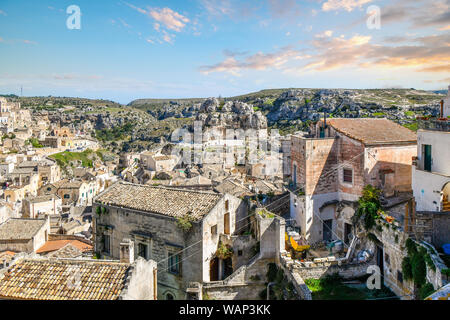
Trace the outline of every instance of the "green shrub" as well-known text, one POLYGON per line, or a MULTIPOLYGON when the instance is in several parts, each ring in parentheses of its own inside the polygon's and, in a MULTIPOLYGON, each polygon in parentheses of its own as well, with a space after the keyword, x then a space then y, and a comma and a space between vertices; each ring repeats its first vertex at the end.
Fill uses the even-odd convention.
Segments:
POLYGON ((411 262, 409 256, 407 256, 403 259, 402 264, 402 269, 403 277, 407 280, 412 280, 413 278, 411 262))
POLYGON ((364 223, 364 228, 368 231, 374 227, 376 222, 379 217, 378 213, 381 208, 381 204, 379 198, 381 191, 371 185, 366 185, 363 190, 362 195, 358 201, 358 207, 355 213, 354 218, 354 222, 357 222, 361 217, 364 223))
POLYGON ((413 278, 415 284, 420 287, 426 282, 426 265, 425 260, 423 256, 419 254, 416 254, 412 257, 411 262, 413 278))
POLYGON ((186 214, 186 216, 178 218, 177 221, 177 226, 181 229, 186 232, 190 230, 192 227, 192 219, 188 216, 186 214))
POLYGON ((428 282, 422 286, 419 290, 419 295, 420 299, 424 300, 426 298, 430 295, 435 291, 433 285, 430 283, 428 282))
POLYGON ((227 259, 232 257, 234 252, 232 248, 228 245, 226 245, 221 242, 219 242, 218 248, 216 254, 217 257, 223 260, 227 259))

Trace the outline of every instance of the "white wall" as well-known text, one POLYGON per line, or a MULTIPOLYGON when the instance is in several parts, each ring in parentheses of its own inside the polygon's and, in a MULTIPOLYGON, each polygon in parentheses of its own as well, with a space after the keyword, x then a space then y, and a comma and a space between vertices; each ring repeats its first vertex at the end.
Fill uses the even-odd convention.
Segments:
POLYGON ((432 162, 431 171, 440 173, 445 175, 450 176, 450 132, 434 131, 418 130, 418 151, 417 151, 419 162, 423 169, 423 164, 422 145, 426 144, 428 145, 432 145, 431 149, 432 153, 432 162))
POLYGON ((415 198, 417 211, 440 211, 441 196, 441 192, 444 187, 446 183, 450 182, 450 177, 445 176, 416 169, 414 166, 412 172, 413 190, 413 194, 415 198))
POLYGON ((431 172, 424 171, 413 166, 412 175, 412 181, 413 193, 415 198, 417 211, 441 211, 442 192, 446 183, 450 182, 450 132, 418 130, 418 160, 419 168, 423 168, 423 164, 422 145, 426 144, 431 145, 432 161, 431 172))

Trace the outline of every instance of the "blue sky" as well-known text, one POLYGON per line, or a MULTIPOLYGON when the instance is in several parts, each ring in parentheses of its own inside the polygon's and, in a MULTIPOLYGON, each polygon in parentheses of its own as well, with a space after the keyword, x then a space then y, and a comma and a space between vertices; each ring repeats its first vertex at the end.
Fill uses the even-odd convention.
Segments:
POLYGON ((74 96, 111 99, 123 103, 139 98, 167 98, 229 96, 270 88, 304 87, 311 88, 378 88, 395 87, 433 89, 445 89, 450 82, 450 0, 401 0, 387 1, 365 0, 247 0, 186 0, 178 1, 126 0, 95 1, 79 0, 1 0, 0 5, 0 93, 20 93, 21 85, 25 95, 74 96), (65 12, 70 5, 77 5, 81 11, 81 30, 67 29, 66 21, 70 15, 65 12), (380 28, 368 27, 367 21, 375 23, 378 8, 380 13, 380 28))

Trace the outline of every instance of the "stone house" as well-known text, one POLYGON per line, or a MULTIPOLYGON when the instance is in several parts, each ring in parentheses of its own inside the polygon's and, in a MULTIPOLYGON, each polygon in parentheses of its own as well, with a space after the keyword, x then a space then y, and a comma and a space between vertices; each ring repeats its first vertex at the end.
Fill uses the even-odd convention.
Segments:
POLYGON ((6 221, 11 218, 15 218, 16 216, 15 212, 11 207, 5 200, 0 199, 0 224, 5 222, 6 221))
POLYGON ((13 161, 6 159, 2 159, 0 163, 0 177, 5 177, 7 176, 14 170, 15 164, 13 161))
POLYGON ((167 155, 154 155, 152 154, 145 153, 141 154, 141 162, 144 168, 151 171, 172 171, 177 163, 177 159, 175 156, 167 155))
POLYGON ((156 262, 151 260, 147 261, 141 258, 135 260, 107 261, 101 261, 90 259, 64 259, 49 257, 27 257, 18 259, 0 273, 0 298, 10 300, 136 300, 156 300, 157 276, 157 267, 156 262), (17 283, 24 284, 17 287, 17 283))
POLYGON ((23 199, 22 209, 22 213, 23 217, 30 218, 37 218, 38 216, 43 214, 48 215, 56 215, 61 212, 62 200, 58 195, 52 195, 46 195, 35 197, 27 198, 23 199))
POLYGON ((11 218, 0 225, 0 251, 10 250, 9 251, 30 253, 34 252, 43 245, 47 241, 50 230, 50 224, 48 219, 38 219, 16 218, 11 218))
POLYGON ((34 160, 30 161, 28 160, 24 161, 17 165, 17 168, 31 170, 31 169, 39 175, 39 187, 43 185, 43 184, 52 183, 60 180, 61 176, 61 172, 60 168, 55 161, 47 158, 43 160, 34 160))
POLYGON ((302 236, 312 244, 321 241, 341 239, 348 244, 351 239, 352 225, 351 219, 356 209, 357 201, 366 185, 370 184, 381 189, 385 198, 403 192, 411 191, 411 181, 412 159, 417 153, 417 138, 415 133, 387 119, 340 119, 334 118, 320 121, 312 127, 310 135, 293 135, 291 139, 292 183, 290 212, 291 218, 300 229, 302 236))
POLYGON ((424 121, 422 124, 424 128, 418 130, 417 156, 412 171, 412 184, 415 200, 417 205, 416 210, 421 211, 439 212, 446 211, 450 211, 450 137, 450 124, 439 130, 432 128, 431 121, 424 121))
POLYGON ((62 206, 73 205, 77 206, 82 205, 89 205, 94 197, 97 193, 97 185, 96 180, 87 181, 77 180, 72 180, 64 179, 59 181, 42 186, 38 191, 38 196, 55 194, 59 196, 62 200, 62 206))
POLYGON ((221 235, 231 235, 239 230, 247 213, 247 206, 242 200, 230 195, 204 191, 197 191, 117 182, 94 199, 93 210, 95 217, 93 221, 95 251, 106 257, 118 258, 120 243, 123 238, 129 238, 135 242, 135 254, 159 262, 158 287, 158 298, 163 299, 185 299, 189 282, 205 282, 222 279, 232 272, 231 259, 223 260, 216 255, 221 235))

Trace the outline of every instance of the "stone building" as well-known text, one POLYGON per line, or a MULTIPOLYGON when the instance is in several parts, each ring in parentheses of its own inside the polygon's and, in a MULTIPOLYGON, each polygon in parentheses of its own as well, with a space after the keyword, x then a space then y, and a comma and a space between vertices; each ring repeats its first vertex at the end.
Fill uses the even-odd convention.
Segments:
POLYGON ((84 205, 90 205, 93 199, 98 192, 99 185, 97 184, 96 180, 87 181, 85 180, 73 180, 63 179, 65 180, 60 180, 54 183, 47 184, 41 187, 38 191, 38 196, 55 194, 59 196, 62 200, 62 206, 73 205, 77 206, 84 205))
POLYGON ((290 216, 300 229, 302 236, 311 243, 341 239, 349 243, 352 227, 351 219, 354 214, 357 202, 365 185, 371 184, 381 189, 385 198, 411 190, 412 157, 417 153, 416 147, 417 139, 415 133, 387 119, 335 119, 319 122, 311 128, 310 135, 292 136, 291 152, 293 189, 291 193, 290 216))
POLYGON ((230 195, 204 191, 197 191, 117 182, 94 199, 93 210, 95 217, 93 221, 95 251, 105 257, 119 258, 120 252, 120 244, 123 238, 129 238, 135 242, 135 254, 146 259, 153 259, 159 263, 158 286, 158 298, 163 299, 185 299, 189 282, 205 282, 222 279, 233 271, 230 261, 218 258, 216 254, 221 235, 230 236, 239 230, 247 213, 247 205, 238 198, 230 195))
POLYGON ((156 300, 157 274, 157 266, 155 261, 139 258, 134 261, 129 260, 115 261, 102 261, 87 259, 64 259, 48 257, 26 257, 18 259, 0 273, 0 298, 11 300, 133 300, 156 300), (17 283, 23 284, 18 287, 17 283))
POLYGON ((62 202, 61 198, 57 195, 45 195, 36 197, 32 197, 23 199, 22 210, 23 217, 30 218, 37 218, 38 216, 43 214, 48 215, 56 215, 61 212, 62 202))
POLYGON ((32 253, 42 246, 47 241, 50 230, 50 224, 48 219, 36 219, 12 218, 0 225, 0 251, 8 250, 8 251, 32 253))
POLYGON ((450 124, 446 128, 438 129, 432 128, 427 122, 431 124, 431 121, 426 121, 422 122, 424 129, 418 129, 417 158, 412 170, 412 183, 415 200, 417 205, 416 211, 430 211, 435 212, 446 211, 450 211, 450 124))
POLYGON ((424 240, 438 247, 450 242, 450 151, 449 147, 450 143, 450 125, 448 121, 436 120, 419 121, 418 139, 417 152, 417 158, 415 158, 412 173, 412 184, 414 199, 414 215, 411 227, 416 237, 424 240))
POLYGON ((152 171, 172 171, 177 163, 177 159, 175 156, 169 155, 156 154, 151 152, 145 152, 140 155, 140 160, 142 165, 144 169, 152 171))

